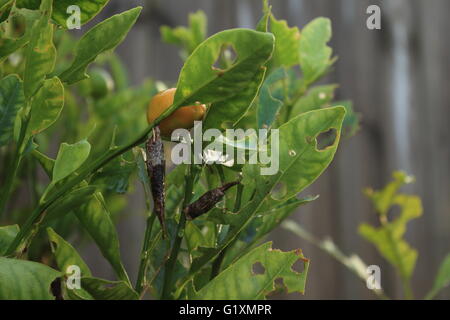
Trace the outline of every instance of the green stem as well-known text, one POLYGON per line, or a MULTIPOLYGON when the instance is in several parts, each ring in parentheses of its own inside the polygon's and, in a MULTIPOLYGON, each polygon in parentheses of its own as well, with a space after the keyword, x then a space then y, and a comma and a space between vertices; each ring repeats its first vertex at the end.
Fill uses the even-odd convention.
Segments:
POLYGON ((142 184, 145 196, 145 200, 147 212, 147 218, 146 229, 142 248, 140 258, 141 258, 136 285, 136 291, 141 295, 146 283, 146 272, 148 265, 149 258, 151 250, 149 248, 151 237, 152 230, 156 214, 152 212, 150 199, 151 199, 148 183, 142 182, 142 184))
MULTIPOLYGON (((222 263, 225 257, 227 249, 231 247, 234 243, 234 240, 230 245, 226 247, 221 251, 219 255, 214 261, 212 266, 211 279, 215 278, 220 272, 222 263)), ((238 212, 241 206, 242 197, 244 185, 242 184, 238 184, 236 196, 235 205, 233 210, 234 214, 238 212)))
POLYGON ((20 164, 21 158, 21 156, 18 147, 13 156, 12 162, 6 176, 5 183, 2 189, 0 197, 0 216, 2 216, 12 192, 15 178, 20 164))
POLYGON ((241 183, 237 185, 237 189, 235 205, 233 212, 236 213, 240 210, 241 206, 243 191, 244 187, 245 186, 241 183))
POLYGON ((29 116, 25 116, 24 119, 17 144, 12 161, 7 172, 5 183, 1 191, 0 198, 0 218, 3 214, 4 210, 5 210, 13 189, 14 182, 19 168, 23 153, 25 150, 26 143, 25 142, 25 138, 29 121, 29 116))
POLYGON ((155 220, 156 214, 151 214, 147 219, 147 223, 144 240, 143 245, 141 252, 141 258, 136 285, 136 291, 141 295, 143 288, 146 281, 146 272, 148 265, 150 252, 149 247, 150 242, 151 238, 152 228, 155 220))
MULTIPOLYGON (((162 299, 169 299, 173 282, 173 273, 174 269, 178 256, 181 245, 184 235, 184 231, 186 223, 186 218, 185 214, 181 211, 180 219, 177 228, 176 233, 176 237, 174 242, 168 262, 167 262, 164 274, 164 281, 162 295, 162 299)), ((195 174, 193 173, 194 165, 191 164, 189 168, 189 173, 186 178, 186 182, 184 199, 182 208, 186 207, 190 204, 192 197, 194 182, 195 178, 195 174)))

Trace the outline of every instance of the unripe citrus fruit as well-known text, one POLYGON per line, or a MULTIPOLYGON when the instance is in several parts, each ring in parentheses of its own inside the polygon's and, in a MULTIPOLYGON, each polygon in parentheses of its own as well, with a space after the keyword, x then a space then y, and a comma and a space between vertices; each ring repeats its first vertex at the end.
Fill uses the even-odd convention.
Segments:
MULTIPOLYGON (((203 103, 190 106, 184 106, 179 108, 166 118, 160 122, 159 126, 162 136, 169 138, 174 130, 180 128, 189 129, 193 127, 194 121, 198 121, 202 120, 206 110, 206 107, 203 103)), ((173 104, 176 88, 172 88, 163 91, 154 96, 151 100, 147 110, 147 117, 148 123, 152 123, 155 120, 166 110, 173 104)))
POLYGON ((90 76, 91 94, 93 98, 98 99, 105 97, 106 95, 114 90, 114 81, 109 73, 102 69, 93 69, 89 74, 90 76))

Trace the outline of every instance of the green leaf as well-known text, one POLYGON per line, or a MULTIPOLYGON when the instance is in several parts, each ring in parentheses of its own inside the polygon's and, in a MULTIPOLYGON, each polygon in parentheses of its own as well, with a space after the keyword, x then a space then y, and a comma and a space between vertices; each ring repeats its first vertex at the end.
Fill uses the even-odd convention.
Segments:
POLYGON ((100 185, 107 190, 123 194, 127 192, 129 185, 130 176, 134 172, 136 168, 136 164, 132 162, 126 162, 122 157, 118 157, 113 160, 107 165, 94 175, 90 183, 93 184, 100 185))
POLYGON ((75 57, 71 66, 60 75, 61 80, 68 84, 72 84, 87 78, 86 71, 88 65, 94 61, 98 55, 106 51, 114 49, 119 44, 123 41, 129 31, 136 21, 142 9, 141 7, 138 7, 119 14, 115 15, 110 18, 105 20, 94 27, 85 34, 76 45, 75 52, 75 57))
POLYGON ((0 147, 7 144, 13 136, 15 120, 18 112, 24 105, 25 101, 22 83, 17 75, 10 75, 0 80, 0 147))
POLYGON ((336 105, 344 106, 346 110, 346 118, 344 119, 343 130, 343 135, 346 139, 353 136, 357 133, 360 128, 360 115, 356 112, 354 110, 352 101, 339 101, 332 104, 338 106, 336 105))
POLYGON ((304 258, 300 250, 288 252, 284 252, 272 249, 272 244, 269 242, 258 247, 250 252, 228 267, 199 291, 189 298, 201 300, 205 299, 214 300, 262 299, 266 298, 269 293, 275 290, 275 280, 282 279, 288 293, 297 292, 304 293, 307 273, 309 265, 309 261, 304 258), (298 261, 302 262, 304 268, 302 272, 295 271, 292 267, 298 261), (264 269, 262 274, 255 274, 253 268, 255 264, 261 264, 264 269))
MULTIPOLYGON (((89 268, 84 261, 73 247, 61 237, 51 228, 47 228, 47 232, 49 239, 53 255, 55 256, 56 263, 60 271, 67 276, 73 275, 68 268, 72 266, 77 266, 80 270, 80 277, 91 277, 91 272, 89 268)), ((70 289, 66 287, 66 282, 62 280, 64 287, 66 293, 65 297, 70 298, 75 295, 83 299, 91 299, 91 297, 85 290, 76 288, 70 289), (68 290, 72 291, 70 295, 67 291, 68 290)))
POLYGON ((313 197, 307 197, 303 199, 297 199, 296 197, 283 201, 278 201, 268 198, 265 205, 270 204, 266 210, 260 210, 256 219, 260 220, 259 225, 256 230, 256 235, 254 239, 257 240, 268 234, 281 224, 284 220, 294 213, 300 206, 307 204, 317 199, 318 196, 313 197))
POLYGON ((326 73, 329 68, 335 61, 331 59, 332 53, 332 49, 326 44, 331 40, 332 34, 331 21, 327 18, 323 18, 322 17, 314 20, 305 26, 301 33, 300 40, 300 65, 307 85, 308 85, 316 81, 326 73))
POLYGON ((315 87, 309 90, 306 95, 300 98, 295 104, 291 112, 291 116, 296 116, 303 113, 321 108, 327 106, 333 100, 335 91, 337 87, 336 85, 324 85, 315 87))
MULTIPOLYGON (((110 0, 53 0, 53 13, 52 18, 56 23, 65 28, 67 28, 67 20, 70 15, 67 10, 70 6, 75 5, 79 7, 80 9, 81 26, 88 22, 98 14, 110 0)), ((16 0, 16 6, 19 8, 25 8, 35 10, 39 7, 41 0, 16 0)))
POLYGON ((91 272, 89 268, 81 257, 72 245, 67 242, 61 237, 51 228, 47 228, 47 232, 53 253, 56 259, 56 262, 59 269, 60 270, 65 273, 68 267, 74 265, 78 266, 81 271, 81 277, 91 277, 91 272))
POLYGON ((82 287, 84 289, 96 300, 139 300, 139 295, 124 281, 110 281, 102 279, 96 278, 87 277, 81 279, 82 287))
POLYGON ((52 179, 53 171, 55 160, 54 160, 42 153, 35 149, 32 152, 32 154, 42 167, 45 172, 50 179, 51 180, 52 179))
POLYGON ((268 129, 271 127, 277 116, 279 111, 283 104, 283 102, 277 99, 272 96, 272 87, 286 77, 285 69, 279 68, 273 72, 267 77, 262 86, 260 92, 258 106, 258 112, 257 116, 258 122, 258 128, 264 128, 268 129))
POLYGON ((34 262, 0 257, 0 300, 54 300, 55 297, 51 294, 50 287, 51 283, 57 278, 61 276, 61 273, 45 265, 34 262))
POLYGON ((0 0, 0 10, 1 10, 12 2, 14 0, 0 0))
POLYGON ((64 88, 60 80, 56 77, 51 79, 45 80, 43 85, 37 93, 31 105, 31 116, 27 130, 27 136, 35 135, 43 131, 49 127, 58 119, 64 104, 64 88))
POLYGON ((16 0, 16 7, 19 8, 24 8, 32 10, 38 10, 41 4, 41 0, 16 0))
POLYGON ((110 0, 54 0, 53 8, 54 10, 52 17, 54 21, 65 28, 67 27, 67 19, 69 18, 69 14, 67 12, 68 7, 74 5, 78 6, 80 9, 81 26, 85 24, 95 17, 104 7, 110 0))
POLYGON ((189 19, 189 27, 179 27, 173 28, 166 26, 162 26, 160 29, 162 40, 167 43, 177 45, 181 47, 182 49, 181 55, 183 59, 186 59, 197 47, 201 42, 205 40, 207 32, 207 18, 203 11, 199 10, 197 12, 189 14, 188 21, 189 19))
POLYGON ((9 17, 13 4, 12 0, 0 0, 0 24, 7 20, 9 17))
POLYGON ((406 226, 409 221, 422 216, 422 207, 420 197, 401 194, 397 193, 398 189, 406 182, 412 181, 412 178, 401 172, 396 172, 394 175, 395 180, 380 191, 368 190, 366 193, 372 201, 380 216, 381 226, 377 228, 366 224, 359 225, 359 234, 368 241, 375 245, 382 256, 395 267, 402 278, 407 280, 410 279, 414 270, 418 254, 403 238, 406 231, 406 226), (394 206, 399 206, 401 209, 400 215, 391 221, 387 221, 387 214, 389 209, 394 206))
POLYGON ((263 0, 263 16, 258 23, 256 27, 256 31, 264 32, 268 32, 269 30, 269 20, 271 16, 271 12, 272 8, 268 3, 268 0, 263 0))
POLYGON ((215 247, 214 238, 205 236, 201 229, 192 221, 191 221, 186 224, 185 231, 185 237, 187 246, 190 253, 193 254, 196 249, 200 247, 208 248, 215 247))
POLYGON ((256 181, 257 191, 259 191, 259 186, 265 192, 268 190, 272 192, 279 182, 285 186, 285 193, 277 195, 277 200, 289 199, 296 195, 313 182, 328 166, 333 158, 340 140, 340 134, 343 120, 345 116, 345 110, 341 107, 335 107, 309 112, 296 117, 279 127, 279 136, 280 140, 279 149, 279 171, 274 175, 261 176, 250 169, 260 169, 255 166, 249 165, 244 168, 244 176, 247 171, 250 175, 250 180, 256 181), (332 129, 336 130, 336 137, 332 145, 320 151, 317 145, 317 139, 319 135, 332 129), (262 186, 263 183, 269 186, 262 186))
MULTIPOLYGON (((199 260, 194 260, 189 274, 182 283, 185 284, 210 261, 214 258, 236 238, 248 225, 255 215, 262 207, 266 199, 271 196, 270 192, 280 183, 284 184, 287 190, 283 196, 279 195, 278 200, 289 199, 303 190, 318 178, 331 162, 338 146, 342 124, 346 111, 341 107, 335 107, 308 112, 290 120, 279 128, 279 172, 272 176, 262 176, 260 170, 260 165, 245 164, 243 171, 244 176, 242 181, 250 191, 256 189, 252 198, 248 200, 246 205, 235 216, 234 226, 224 241, 217 249, 208 250, 199 260), (331 128, 336 129, 336 139, 333 145, 323 150, 317 150, 316 137, 323 132, 327 132, 331 128)), ((181 292, 184 286, 180 286, 176 293, 177 297, 181 292)))
POLYGON ((432 290, 427 294, 426 299, 432 299, 443 289, 449 286, 450 284, 450 255, 447 255, 447 256, 443 261, 436 276, 432 290))
POLYGON ((88 157, 91 149, 91 146, 87 140, 83 140, 71 145, 66 143, 62 143, 59 149, 58 153, 53 170, 53 175, 52 183, 54 184, 59 181, 63 179, 72 173, 80 167, 85 161, 88 157))
POLYGON ((12 225, 8 226, 4 226, 0 227, 0 256, 4 254, 6 250, 14 239, 19 231, 19 226, 17 225, 12 225))
POLYGON ((47 209, 47 213, 44 219, 45 223, 56 218, 66 215, 72 211, 80 207, 92 199, 93 194, 97 191, 95 186, 86 185, 75 189, 69 192, 68 194, 61 198, 61 200, 53 204, 47 209))
POLYGON ((205 129, 210 128, 224 129, 223 122, 234 124, 243 116, 256 96, 264 76, 264 64, 270 57, 273 51, 274 39, 272 34, 258 32, 246 29, 236 29, 219 32, 200 44, 186 62, 181 72, 178 82, 173 106, 166 112, 169 113, 181 106, 194 104, 198 101, 207 104, 212 104, 203 125, 205 129), (233 65, 226 69, 220 69, 213 66, 221 54, 224 48, 230 46, 235 50, 237 58, 233 65))
POLYGON ((269 64, 271 69, 276 68, 281 66, 288 67, 294 66, 299 64, 299 48, 300 32, 298 27, 294 27, 290 28, 285 20, 277 20, 272 14, 270 17, 271 31, 274 35, 276 40, 275 43, 275 48, 272 59, 271 59, 269 64))
POLYGON ((110 214, 107 209, 102 193, 98 192, 91 197, 90 201, 85 203, 79 208, 74 211, 76 215, 83 226, 97 244, 104 257, 110 262, 119 279, 129 282, 128 276, 122 264, 120 256, 119 243, 118 235, 110 214))
POLYGON ((25 54, 26 58, 24 77, 24 86, 25 98, 30 99, 42 85, 47 75, 53 71, 56 59, 56 49, 53 43, 53 26, 49 22, 51 11, 52 0, 43 0, 40 8, 41 16, 34 24, 31 33, 30 43, 29 43, 25 54))

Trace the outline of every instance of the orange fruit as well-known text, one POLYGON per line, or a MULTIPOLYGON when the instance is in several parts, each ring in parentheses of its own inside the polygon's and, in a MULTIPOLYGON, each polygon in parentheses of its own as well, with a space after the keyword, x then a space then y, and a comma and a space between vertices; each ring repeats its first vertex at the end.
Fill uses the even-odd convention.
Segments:
MULTIPOLYGON (((169 138, 174 130, 181 128, 190 129, 194 126, 194 121, 199 121, 203 119, 206 111, 206 105, 200 103, 195 105, 181 107, 176 110, 166 118, 160 122, 159 127, 162 136, 169 138)), ((147 119, 149 124, 155 120, 166 110, 173 104, 176 88, 172 88, 163 91, 154 96, 151 100, 147 110, 147 119)))

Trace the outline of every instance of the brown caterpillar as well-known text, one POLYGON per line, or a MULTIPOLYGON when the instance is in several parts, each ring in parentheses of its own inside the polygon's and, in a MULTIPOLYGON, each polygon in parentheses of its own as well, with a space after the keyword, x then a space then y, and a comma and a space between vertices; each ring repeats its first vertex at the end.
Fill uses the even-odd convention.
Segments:
POLYGON ((164 236, 166 235, 165 216, 165 168, 164 147, 161 139, 159 127, 157 126, 153 129, 153 133, 146 143, 146 163, 154 204, 154 211, 158 218, 164 236))
POLYGON ((231 182, 224 185, 215 189, 209 191, 204 194, 197 200, 184 209, 183 211, 187 218, 187 219, 192 220, 206 213, 214 207, 223 197, 228 189, 240 183, 239 181, 234 181, 236 182, 231 182))

